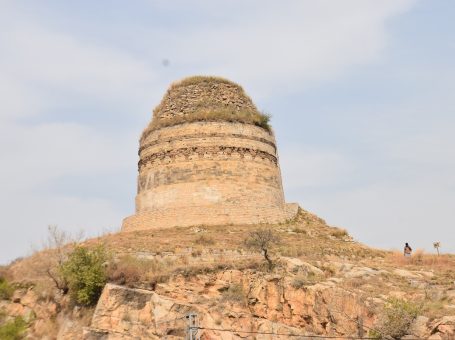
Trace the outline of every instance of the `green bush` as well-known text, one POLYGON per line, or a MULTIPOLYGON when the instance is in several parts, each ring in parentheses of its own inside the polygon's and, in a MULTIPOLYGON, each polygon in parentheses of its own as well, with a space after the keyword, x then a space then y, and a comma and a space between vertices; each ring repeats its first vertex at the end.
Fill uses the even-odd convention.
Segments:
POLYGON ((416 318, 421 310, 421 307, 412 302, 395 298, 389 298, 384 307, 383 313, 380 317, 379 323, 375 330, 370 331, 369 336, 380 339, 385 338, 401 339, 403 336, 407 335, 410 327, 412 323, 416 318))
POLYGON ((6 280, 4 278, 0 277, 0 300, 9 300, 12 295, 14 291, 14 288, 10 286, 6 280))
POLYGON ((68 260, 61 266, 62 275, 68 283, 69 291, 72 300, 78 304, 87 306, 96 304, 104 286, 107 280, 107 275, 105 265, 107 259, 107 255, 104 247, 99 247, 92 249, 79 246, 74 249, 69 255, 68 260))
POLYGON ((3 324, 4 325, 0 325, 0 339, 5 340, 17 340, 22 339, 27 326, 27 325, 23 318, 21 317, 17 317, 13 320, 8 322, 3 324))

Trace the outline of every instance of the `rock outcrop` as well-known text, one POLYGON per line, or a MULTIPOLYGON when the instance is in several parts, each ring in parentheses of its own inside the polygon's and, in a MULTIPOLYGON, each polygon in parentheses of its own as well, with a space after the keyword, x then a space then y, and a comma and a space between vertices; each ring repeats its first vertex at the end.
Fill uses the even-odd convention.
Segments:
POLYGON ((202 339, 273 339, 289 339, 289 334, 326 336, 360 337, 381 329, 381 325, 390 318, 407 318, 408 323, 399 323, 402 333, 409 338, 436 339, 452 339, 455 332, 455 275, 453 271, 455 257, 448 255, 437 256, 422 254, 408 259, 399 254, 372 249, 353 241, 343 230, 327 226, 324 221, 305 211, 301 211, 295 220, 284 224, 270 226, 278 243, 269 250, 273 265, 269 268, 260 252, 252 251, 244 246, 244 240, 250 237, 251 230, 262 230, 265 225, 225 226, 173 228, 106 235, 100 238, 85 241, 81 246, 91 248, 103 243, 113 256, 108 275, 108 282, 95 307, 78 307, 56 288, 47 273, 46 259, 55 255, 50 249, 12 263, 3 274, 15 291, 7 300, 0 301, 0 327, 21 316, 27 325, 26 334, 31 339, 182 339, 187 331, 187 314, 197 314, 198 332, 202 339), (391 302, 395 309, 390 313, 391 302))

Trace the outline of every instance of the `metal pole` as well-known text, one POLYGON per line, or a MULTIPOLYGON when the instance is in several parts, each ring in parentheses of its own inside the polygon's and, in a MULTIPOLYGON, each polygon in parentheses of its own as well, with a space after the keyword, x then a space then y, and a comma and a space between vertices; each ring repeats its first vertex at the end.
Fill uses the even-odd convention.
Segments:
POLYGON ((198 332, 197 315, 196 313, 192 312, 191 312, 186 315, 187 321, 187 332, 186 339, 189 340, 199 340, 198 332))

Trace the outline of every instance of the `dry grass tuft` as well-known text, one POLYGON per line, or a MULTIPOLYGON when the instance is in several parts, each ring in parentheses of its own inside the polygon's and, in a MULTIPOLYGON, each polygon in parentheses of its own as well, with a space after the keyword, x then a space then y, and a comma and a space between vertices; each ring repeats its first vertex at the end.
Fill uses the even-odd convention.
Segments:
POLYGON ((169 90, 171 90, 181 86, 185 86, 194 85, 202 83, 224 83, 236 87, 243 92, 243 88, 239 85, 227 79, 221 77, 211 76, 202 76, 198 75, 200 76, 191 76, 175 82, 171 84, 169 90))

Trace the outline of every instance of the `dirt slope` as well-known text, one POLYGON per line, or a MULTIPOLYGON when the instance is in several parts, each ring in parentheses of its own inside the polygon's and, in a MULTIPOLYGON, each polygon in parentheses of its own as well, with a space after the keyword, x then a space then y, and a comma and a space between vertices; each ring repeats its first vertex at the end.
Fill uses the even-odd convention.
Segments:
POLYGON ((435 256, 418 253, 406 260, 402 255, 370 248, 356 242, 343 230, 327 226, 323 220, 308 212, 301 210, 296 220, 279 225, 195 227, 111 234, 83 242, 83 246, 94 247, 102 243, 111 255, 109 282, 95 307, 78 307, 58 290, 46 272, 56 255, 56 250, 44 250, 12 264, 0 272, 15 290, 9 299, 0 300, 0 324, 5 324, 17 316, 22 316, 27 323, 26 336, 32 339, 139 339, 182 339, 186 331, 185 315, 190 312, 197 313, 200 339, 287 339, 294 335, 362 336, 386 334, 384 321, 392 303, 400 320, 406 316, 407 308, 415 308, 416 313, 407 325, 397 323, 394 327, 407 327, 404 333, 413 337, 437 339, 453 337, 455 332, 455 257, 450 255, 435 256), (269 250, 273 264, 270 270, 260 251, 248 248, 245 244, 252 230, 272 229, 277 242, 269 250))

